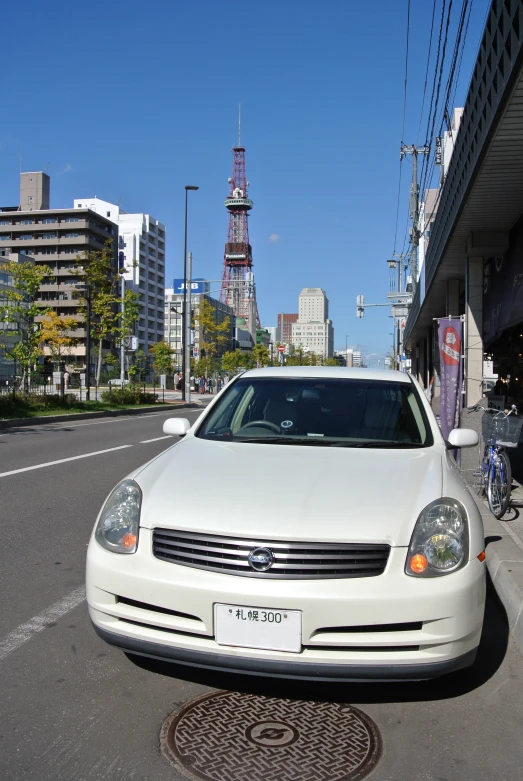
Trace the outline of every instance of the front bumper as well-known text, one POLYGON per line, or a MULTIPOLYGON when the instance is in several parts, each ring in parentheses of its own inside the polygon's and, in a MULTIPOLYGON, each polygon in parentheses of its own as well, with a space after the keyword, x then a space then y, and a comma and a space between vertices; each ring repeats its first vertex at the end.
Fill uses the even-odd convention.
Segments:
POLYGON ((383 680, 432 678, 472 664, 481 635, 485 597, 485 566, 476 559, 454 574, 434 579, 418 579, 404 575, 406 548, 392 548, 385 573, 377 577, 305 581, 252 579, 184 567, 159 560, 152 555, 151 531, 141 528, 139 550, 134 555, 117 555, 104 550, 93 539, 89 545, 87 571, 87 597, 90 615, 97 633, 110 643, 131 652, 200 667, 264 675, 331 680, 383 680), (218 645, 214 638, 214 606, 215 602, 272 609, 302 610, 302 648, 300 654, 218 645))
POLYGON ((477 648, 457 658, 440 662, 419 664, 369 665, 314 663, 302 663, 265 660, 261 659, 255 660, 217 653, 187 651, 182 648, 135 639, 109 632, 93 623, 95 631, 103 640, 127 652, 155 659, 177 663, 188 666, 214 670, 221 672, 236 673, 290 679, 345 682, 352 681, 380 681, 423 680, 430 679, 471 666, 475 660, 477 648))

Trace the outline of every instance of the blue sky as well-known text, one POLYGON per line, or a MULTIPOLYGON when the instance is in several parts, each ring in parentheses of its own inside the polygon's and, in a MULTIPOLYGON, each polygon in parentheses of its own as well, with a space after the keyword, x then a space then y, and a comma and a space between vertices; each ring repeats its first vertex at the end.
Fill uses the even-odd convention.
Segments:
MULTIPOLYGON (((85 5, 56 0, 44 4, 30 0, 4 6, 3 62, 10 72, 0 127, 0 204, 17 204, 21 148, 24 170, 49 170, 53 207, 72 207, 73 199, 95 196, 117 201, 128 211, 147 211, 168 226, 166 279, 182 276, 184 184, 196 184, 201 190, 190 194, 189 247, 195 259, 195 276, 221 278, 227 227, 226 198, 232 163, 231 146, 236 143, 238 102, 242 103, 242 136, 254 207, 249 221, 259 309, 263 325, 274 325, 278 311, 297 312, 297 295, 303 286, 323 287, 328 294, 336 348, 344 349, 347 333, 350 344, 381 357, 391 347, 391 321, 385 308, 368 309, 364 319, 355 319, 355 296, 362 292, 367 302, 383 302, 388 291, 387 260, 394 244, 404 85, 407 0, 378 0, 366 3, 349 0, 263 0, 239 5, 209 0, 92 1, 85 5)), ((407 112, 404 140, 424 142, 418 133, 432 12, 432 0, 424 0, 411 8, 407 112)), ((455 105, 463 105, 489 4, 487 0, 474 0, 455 105)), ((397 249, 401 251, 405 229, 411 162, 404 162, 397 249)), ((454 3, 447 55, 449 62, 461 3, 454 3)), ((436 23, 438 27, 442 0, 436 0, 436 23)), ((427 103, 433 78, 430 70, 427 103)))

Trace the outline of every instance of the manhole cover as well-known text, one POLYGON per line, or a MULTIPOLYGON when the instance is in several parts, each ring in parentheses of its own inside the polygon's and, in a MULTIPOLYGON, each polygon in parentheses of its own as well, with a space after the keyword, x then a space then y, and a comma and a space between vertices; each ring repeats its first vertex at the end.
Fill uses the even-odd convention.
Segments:
POLYGON ((364 778, 377 765, 381 752, 381 740, 377 727, 367 715, 352 706, 334 703, 299 701, 229 692, 205 695, 192 701, 166 719, 161 732, 162 753, 187 777, 207 781, 353 781, 364 778))

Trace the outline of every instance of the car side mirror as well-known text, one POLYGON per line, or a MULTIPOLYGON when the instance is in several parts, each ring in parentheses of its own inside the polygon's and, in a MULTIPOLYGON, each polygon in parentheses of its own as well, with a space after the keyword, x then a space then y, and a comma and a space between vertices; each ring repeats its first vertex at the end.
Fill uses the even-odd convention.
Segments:
POLYGON ((462 448, 471 447, 477 445, 479 440, 478 433, 472 429, 461 429, 457 428, 450 431, 448 438, 448 443, 451 447, 458 448, 462 448))
POLYGON ((166 434, 176 436, 184 436, 191 427, 189 420, 185 418, 173 418, 175 417, 166 419, 163 425, 163 432, 166 434))

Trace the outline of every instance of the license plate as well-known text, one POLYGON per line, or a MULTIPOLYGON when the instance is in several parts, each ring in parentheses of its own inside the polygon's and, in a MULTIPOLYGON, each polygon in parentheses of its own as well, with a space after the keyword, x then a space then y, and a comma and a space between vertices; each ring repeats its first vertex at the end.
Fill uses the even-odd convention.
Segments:
POLYGON ((297 653, 301 652, 301 611, 272 609, 255 607, 223 604, 215 604, 215 636, 217 644, 251 648, 292 652, 297 653))

